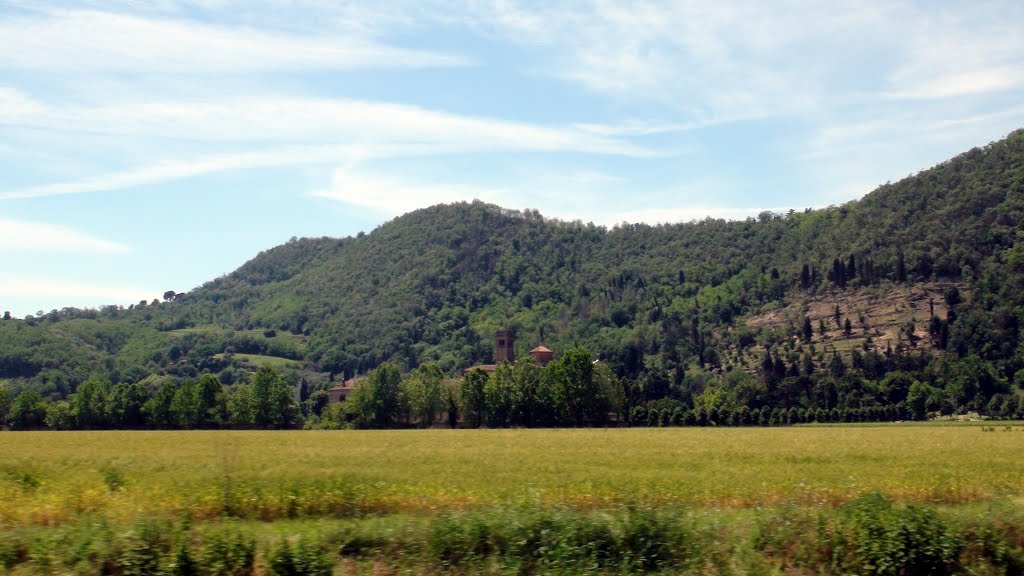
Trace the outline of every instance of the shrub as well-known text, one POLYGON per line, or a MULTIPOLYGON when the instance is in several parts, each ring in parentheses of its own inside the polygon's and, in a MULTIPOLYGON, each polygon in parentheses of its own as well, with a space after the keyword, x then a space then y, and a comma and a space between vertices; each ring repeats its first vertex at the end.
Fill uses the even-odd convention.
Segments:
POLYGON ((268 563, 271 574, 279 576, 331 576, 333 568, 333 559, 324 553, 319 545, 313 545, 303 538, 293 547, 286 539, 282 539, 271 551, 268 557, 268 563))
POLYGON ((837 568, 855 573, 898 576, 952 574, 957 570, 960 553, 964 546, 963 536, 955 526, 938 517, 934 510, 916 505, 897 505, 880 493, 873 493, 858 498, 841 508, 834 536, 833 562, 837 568))
POLYGON ((211 576, 250 576, 253 570, 255 555, 255 542, 252 538, 230 529, 226 529, 208 535, 198 556, 197 563, 200 573, 211 576))

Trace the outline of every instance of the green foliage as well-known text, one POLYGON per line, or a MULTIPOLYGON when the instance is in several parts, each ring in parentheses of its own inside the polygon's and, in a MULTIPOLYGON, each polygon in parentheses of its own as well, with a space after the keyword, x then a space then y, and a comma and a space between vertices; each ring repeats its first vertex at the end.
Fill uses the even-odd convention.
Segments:
POLYGON ((196 562, 199 574, 213 576, 251 576, 255 562, 256 544, 253 538, 237 530, 225 529, 207 534, 204 540, 203 545, 196 556, 196 562))
POLYGON ((401 415, 400 408, 402 403, 401 390, 401 376, 396 366, 386 362, 372 372, 367 378, 357 382, 351 400, 357 413, 360 425, 366 427, 387 427, 397 422, 401 415))
POLYGON ((249 386, 250 390, 250 407, 251 425, 261 428, 286 428, 291 427, 295 424, 297 417, 297 407, 293 388, 287 383, 282 375, 274 368, 265 365, 258 370, 249 386))
POLYGON ((896 503, 884 495, 876 492, 859 497, 830 514, 819 514, 816 518, 805 513, 789 511, 768 518, 762 526, 757 547, 772 554, 785 554, 791 563, 820 573, 833 574, 867 574, 883 576, 962 574, 962 561, 968 538, 962 525, 953 518, 942 517, 931 507, 896 503))
POLYGON ((0 382, 0 427, 7 423, 11 405, 11 399, 10 392, 6 384, 0 382))
POLYGON ((460 388, 461 394, 460 399, 463 413, 467 415, 476 427, 483 423, 487 408, 486 391, 490 376, 481 369, 474 369, 467 373, 460 388))
POLYGON ((511 366, 504 361, 496 367, 494 372, 484 385, 483 395, 486 408, 486 419, 489 427, 506 427, 512 422, 514 408, 522 403, 517 397, 518 389, 514 383, 511 366))
POLYGON ((401 384, 406 392, 402 393, 408 402, 410 411, 420 426, 429 427, 435 422, 439 414, 446 410, 444 383, 445 377, 439 366, 435 362, 420 367, 413 371, 401 384))
POLYGON ((334 563, 333 559, 322 551, 320 546, 311 543, 306 539, 301 539, 294 545, 287 540, 282 538, 269 554, 267 561, 271 574, 278 576, 330 576, 333 571, 334 563))
POLYGON ((840 569, 860 574, 897 575, 913 574, 928 575, 952 574, 956 571, 960 553, 964 545, 961 534, 951 525, 938 517, 934 511, 927 508, 910 505, 897 505, 883 495, 875 493, 861 497, 842 508, 835 536, 833 562, 840 569))
POLYGON ((9 418, 12 428, 16 430, 20 430, 36 428, 42 426, 44 422, 46 414, 46 405, 38 391, 30 389, 19 394, 15 399, 10 408, 9 418))
POLYGON ((682 515, 672 509, 659 511, 634 507, 611 512, 590 514, 566 509, 536 510, 495 510, 464 513, 444 513, 431 520, 425 546, 431 558, 442 567, 464 569, 496 560, 502 565, 516 568, 520 574, 577 573, 583 571, 637 573, 685 567, 695 563, 701 554, 694 532, 682 520, 682 515))

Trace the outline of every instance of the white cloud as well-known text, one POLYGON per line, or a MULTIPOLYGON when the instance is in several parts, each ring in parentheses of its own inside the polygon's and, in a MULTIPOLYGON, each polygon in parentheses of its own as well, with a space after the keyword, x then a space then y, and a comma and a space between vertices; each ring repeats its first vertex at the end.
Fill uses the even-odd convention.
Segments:
POLYGON ((468 60, 459 56, 394 48, 350 33, 308 37, 239 27, 214 26, 186 20, 156 19, 94 11, 56 10, 48 13, 6 18, 0 23, 0 68, 57 72, 137 72, 153 74, 179 74, 242 73, 271 70, 308 69, 338 69, 380 67, 426 67, 466 65, 468 60))
POLYGON ((260 168, 307 164, 332 163, 353 153, 350 147, 291 147, 262 152, 219 155, 185 161, 165 162, 108 173, 93 177, 24 188, 0 193, 0 200, 32 198, 71 194, 117 190, 188 178, 206 174, 246 168, 260 168))
MULTIPOLYGON (((988 139, 1005 135, 999 133, 1003 126, 1019 126, 1024 120, 1024 106, 1019 106, 978 114, 966 114, 951 112, 945 109, 935 110, 929 108, 909 109, 891 113, 888 117, 862 121, 836 121, 820 129, 817 135, 809 140, 802 158, 806 160, 843 157, 848 160, 853 156, 868 154, 877 167, 884 163, 884 157, 881 161, 870 151, 909 149, 921 149, 941 141, 952 140, 950 147, 939 156, 929 159, 932 163, 945 160, 947 156, 984 142, 988 139)), ((912 167, 916 170, 927 168, 927 164, 912 167)))
POLYGON ((59 134, 76 133, 145 139, 152 155, 166 155, 174 159, 119 169, 65 181, 0 192, 0 200, 119 189, 223 171, 251 168, 346 162, 354 157, 374 158, 447 154, 465 154, 492 151, 567 152, 652 158, 654 151, 599 132, 591 127, 543 125, 461 115, 400 104, 347 100, 277 97, 235 98, 214 103, 165 101, 93 106, 49 106, 13 89, 0 87, 0 125, 34 128, 59 134), (180 141, 239 148, 239 152, 213 153, 181 159, 180 141), (161 142, 174 151, 161 153, 161 142))
POLYGON ((389 215, 399 215, 416 209, 438 204, 478 199, 487 202, 497 202, 509 195, 506 190, 481 188, 440 183, 416 183, 374 174, 361 174, 351 167, 343 167, 335 170, 332 175, 330 187, 326 189, 310 191, 309 196, 329 199, 357 206, 373 209, 389 215))
POLYGON ((0 218, 0 252, 31 253, 40 252, 87 253, 125 253, 133 251, 130 246, 96 238, 66 227, 47 223, 5 219, 0 218))
MULTIPOLYGON (((708 217, 738 220, 756 216, 766 210, 777 213, 786 213, 790 208, 750 208, 695 204, 669 208, 618 210, 602 198, 618 196, 613 188, 623 185, 621 178, 594 172, 587 172, 565 175, 540 175, 532 182, 518 182, 508 188, 494 188, 439 182, 425 183, 361 171, 351 164, 334 170, 329 188, 311 191, 308 195, 375 210, 387 215, 398 215, 436 204, 478 200, 513 209, 540 208, 545 216, 569 220, 582 220, 609 227, 623 222, 653 224, 687 222, 708 217)), ((679 192, 656 196, 679 196, 679 192)))
POLYGON ((886 94, 892 99, 943 99, 1008 91, 1024 87, 1024 67, 1004 66, 960 73, 943 74, 916 84, 905 86, 899 91, 886 94))
POLYGON ((513 149, 544 151, 569 151, 649 157, 653 152, 620 140, 571 126, 550 126, 455 114, 408 105, 358 100, 278 97, 226 98, 218 102, 157 101, 113 105, 52 107, 33 100, 23 93, 9 89, 0 89, 0 124, 70 132, 243 144, 325 142, 426 144, 446 150, 480 150, 513 149))

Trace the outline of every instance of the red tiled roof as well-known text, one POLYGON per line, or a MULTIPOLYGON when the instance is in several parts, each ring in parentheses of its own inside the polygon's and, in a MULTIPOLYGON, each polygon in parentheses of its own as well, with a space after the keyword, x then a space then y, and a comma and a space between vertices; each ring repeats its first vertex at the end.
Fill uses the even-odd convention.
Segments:
POLYGON ((535 352, 552 352, 551 350, 543 346, 538 346, 538 347, 530 351, 531 354, 535 352))

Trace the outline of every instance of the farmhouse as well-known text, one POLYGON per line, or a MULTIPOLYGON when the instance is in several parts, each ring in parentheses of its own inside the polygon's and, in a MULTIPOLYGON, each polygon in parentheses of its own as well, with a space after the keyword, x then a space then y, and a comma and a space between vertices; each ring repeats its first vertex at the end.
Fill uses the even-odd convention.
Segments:
POLYGON ((353 392, 356 381, 356 379, 352 378, 332 387, 327 390, 329 403, 333 403, 344 402, 353 392))

